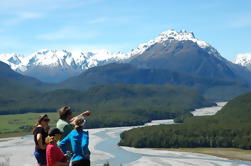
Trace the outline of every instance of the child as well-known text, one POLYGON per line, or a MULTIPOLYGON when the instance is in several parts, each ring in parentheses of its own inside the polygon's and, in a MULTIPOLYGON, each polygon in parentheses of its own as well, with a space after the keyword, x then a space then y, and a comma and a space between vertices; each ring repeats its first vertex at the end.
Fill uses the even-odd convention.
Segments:
POLYGON ((48 137, 46 139, 46 143, 48 144, 46 148, 46 154, 47 166, 68 166, 69 162, 67 160, 66 156, 58 146, 57 143, 60 139, 61 137, 61 133, 59 129, 57 128, 53 128, 49 130, 48 137))
POLYGON ((71 131, 59 144, 59 145, 65 154, 67 150, 67 144, 70 143, 72 150, 73 154, 72 161, 72 166, 90 166, 90 152, 88 147, 89 141, 89 133, 84 131, 83 130, 86 121, 83 116, 77 116, 72 123, 74 126, 74 130, 71 131))

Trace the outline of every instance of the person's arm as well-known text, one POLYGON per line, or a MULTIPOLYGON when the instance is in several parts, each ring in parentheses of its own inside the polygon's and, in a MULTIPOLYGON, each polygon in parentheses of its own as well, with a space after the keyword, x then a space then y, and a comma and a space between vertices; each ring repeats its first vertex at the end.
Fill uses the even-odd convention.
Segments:
POLYGON ((70 134, 68 134, 63 140, 59 142, 59 146, 64 153, 65 155, 67 151, 67 144, 70 143, 70 134))
POLYGON ((69 163, 67 160, 66 162, 56 161, 56 156, 58 152, 56 147, 52 147, 47 151, 46 152, 47 157, 48 155, 47 160, 47 162, 54 166, 68 166, 69 164, 69 163))
POLYGON ((46 149, 46 145, 43 145, 42 138, 42 134, 40 133, 38 133, 36 138, 38 143, 39 148, 42 149, 46 149))
POLYGON ((73 117, 70 121, 72 122, 79 116, 81 116, 86 117, 91 115, 91 111, 87 110, 88 111, 85 111, 77 116, 73 117))
POLYGON ((91 115, 91 111, 88 110, 80 114, 81 115, 85 117, 90 116, 91 115))
POLYGON ((90 152, 88 147, 89 143, 89 133, 87 132, 86 131, 82 140, 82 147, 85 157, 89 157, 90 156, 90 152))

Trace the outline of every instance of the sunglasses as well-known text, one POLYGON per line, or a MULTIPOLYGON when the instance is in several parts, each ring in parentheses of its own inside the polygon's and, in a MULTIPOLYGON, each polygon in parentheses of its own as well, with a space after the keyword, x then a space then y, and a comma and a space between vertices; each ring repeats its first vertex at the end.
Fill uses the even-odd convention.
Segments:
POLYGON ((48 122, 51 120, 47 118, 48 119, 43 119, 43 121, 48 122))

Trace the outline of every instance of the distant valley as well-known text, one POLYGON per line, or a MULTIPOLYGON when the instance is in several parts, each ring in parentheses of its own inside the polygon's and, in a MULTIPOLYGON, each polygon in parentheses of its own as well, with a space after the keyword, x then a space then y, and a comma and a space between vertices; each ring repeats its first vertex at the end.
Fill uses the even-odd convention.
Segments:
POLYGON ((89 127, 109 127, 114 126, 137 125, 156 119, 171 118, 181 117, 196 108, 211 105, 217 101, 227 101, 241 94, 250 92, 251 78, 251 72, 246 68, 228 61, 219 54, 217 50, 204 41, 196 39, 193 33, 183 31, 177 32, 173 30, 169 30, 160 34, 157 38, 141 45, 137 48, 126 54, 121 53, 113 54, 108 52, 84 53, 77 54, 66 51, 46 50, 40 51, 28 57, 18 55, 10 54, 1 55, 0 70, 0 114, 12 114, 32 112, 54 112, 63 105, 71 105, 75 112, 80 112, 84 109, 90 109, 97 113, 95 117, 91 118, 89 123, 89 127))
MULTIPOLYGON (((16 81, 24 85, 39 89, 39 91, 48 91, 58 89, 64 89, 85 90, 94 86, 109 84, 134 84, 161 85, 170 84, 188 86, 194 88, 199 91, 208 99, 212 101, 219 101, 228 100, 243 93, 250 91, 251 79, 251 73, 246 67, 232 63, 221 56, 219 52, 209 44, 202 40, 197 39, 193 33, 184 31, 179 32, 172 30, 168 30, 149 42, 139 45, 139 47, 127 53, 113 53, 105 51, 87 52, 71 52, 64 50, 60 51, 54 50, 41 50, 29 56, 25 56, 16 54, 1 54, 0 60, 10 65, 11 69, 25 76, 19 75, 11 71, 8 77, 1 78, 16 81)), ((2 76, 4 75, 5 71, 3 71, 2 76)))

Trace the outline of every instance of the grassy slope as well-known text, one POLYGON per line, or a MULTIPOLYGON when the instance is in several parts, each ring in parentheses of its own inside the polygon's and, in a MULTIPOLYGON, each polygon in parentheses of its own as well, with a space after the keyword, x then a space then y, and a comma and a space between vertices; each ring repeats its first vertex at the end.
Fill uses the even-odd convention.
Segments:
MULTIPOLYGON (((0 115, 0 137, 4 137, 17 136, 31 134, 31 129, 32 127, 36 122, 38 118, 42 113, 25 113, 27 114, 22 114, 4 115, 0 115), (26 128, 24 128, 22 130, 22 126, 26 128)), ((55 126, 58 116, 58 114, 56 113, 47 113, 50 119, 51 119, 50 124, 50 126, 55 126)))

